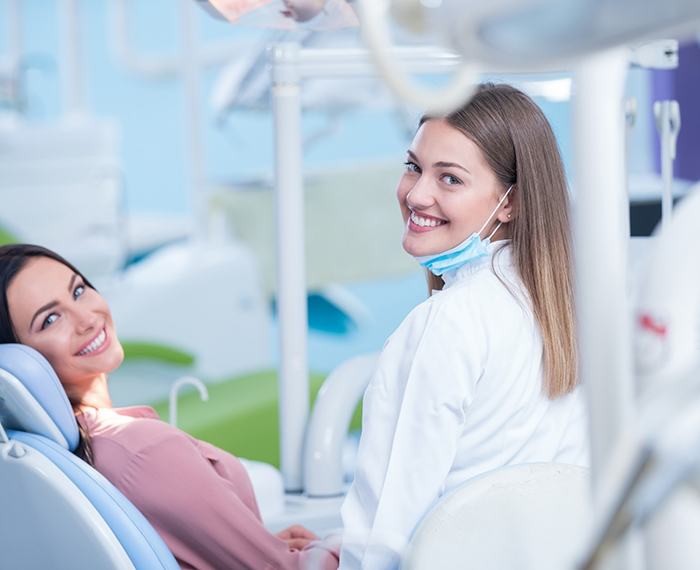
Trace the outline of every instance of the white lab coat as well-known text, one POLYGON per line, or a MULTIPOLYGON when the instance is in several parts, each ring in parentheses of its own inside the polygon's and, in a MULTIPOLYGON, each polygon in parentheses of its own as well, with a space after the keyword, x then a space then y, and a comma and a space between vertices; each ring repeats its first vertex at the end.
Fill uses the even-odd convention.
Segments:
POLYGON ((508 242, 495 242, 489 252, 503 250, 445 275, 446 287, 415 308, 388 340, 364 397, 363 426, 355 478, 342 508, 344 531, 341 570, 396 568, 414 529, 438 498, 472 477, 503 466, 533 462, 559 462, 580 465, 588 465, 587 429, 581 388, 552 402, 542 393, 542 339, 523 286, 512 262, 508 242), (511 291, 501 282, 492 269, 492 257, 497 271, 511 291))

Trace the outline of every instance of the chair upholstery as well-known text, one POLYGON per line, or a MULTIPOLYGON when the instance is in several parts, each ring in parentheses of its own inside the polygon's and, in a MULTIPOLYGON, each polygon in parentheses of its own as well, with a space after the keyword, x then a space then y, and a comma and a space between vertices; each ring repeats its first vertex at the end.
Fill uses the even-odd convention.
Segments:
MULTIPOLYGON (((11 441, 3 444, 6 459, 10 449, 14 445, 14 463, 7 463, 5 477, 12 477, 10 472, 20 461, 27 463, 18 472, 23 479, 13 486, 26 496, 28 513, 37 508, 32 495, 40 492, 24 483, 30 480, 45 487, 45 480, 40 477, 33 479, 26 474, 35 469, 41 470, 40 460, 36 467, 31 463, 38 456, 46 459, 64 475, 105 522, 107 530, 102 533, 106 542, 116 539, 133 566, 140 570, 177 569, 178 565, 165 544, 145 518, 112 484, 89 465, 70 453, 78 445, 78 427, 66 395, 49 363, 37 352, 24 345, 0 345, 0 420, 11 441)), ((80 510, 75 494, 69 504, 80 510)), ((57 521, 61 521, 61 513, 49 513, 57 521)), ((4 551, 4 533, 0 533, 0 547, 4 551)), ((52 485, 61 476, 53 475, 52 485)), ((1 478, 6 486, 13 483, 1 478)), ((59 493, 65 486, 58 485, 59 493)), ((0 461, 0 470, 6 464, 0 461)), ((37 543, 36 548, 41 549, 42 545, 37 543)))
POLYGON ((78 429, 73 410, 59 381, 50 365, 42 355, 28 346, 17 344, 2 344, 0 348, 0 415, 4 429, 17 429, 45 436, 71 452, 77 447, 79 438, 78 429))

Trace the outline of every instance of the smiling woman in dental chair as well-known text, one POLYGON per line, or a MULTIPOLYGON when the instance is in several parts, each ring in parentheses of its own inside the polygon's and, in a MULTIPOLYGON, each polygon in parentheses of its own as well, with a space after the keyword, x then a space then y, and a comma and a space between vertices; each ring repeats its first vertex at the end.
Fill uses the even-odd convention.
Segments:
POLYGON ((586 415, 577 382, 568 193, 556 141, 544 114, 527 95, 509 86, 486 84, 460 109, 444 117, 424 117, 407 152, 405 170, 396 190, 404 225, 403 246, 427 271, 432 295, 410 313, 386 343, 364 398, 363 426, 354 482, 341 509, 345 533, 340 568, 375 570, 396 568, 418 523, 437 500, 475 476, 513 464, 553 462, 587 465, 586 415))
POLYGON ((311 532, 299 526, 292 527, 277 535, 270 534, 262 524, 251 482, 242 464, 233 456, 211 445, 196 439, 160 420, 153 409, 146 407, 113 408, 109 392, 107 374, 119 366, 124 356, 107 303, 75 267, 53 252, 38 246, 18 244, 0 247, 0 343, 22 343, 35 349, 49 361, 61 382, 75 411, 81 433, 81 441, 76 453, 103 474, 141 511, 160 534, 183 568, 212 569, 253 568, 288 569, 337 567, 337 556, 321 544, 311 532))

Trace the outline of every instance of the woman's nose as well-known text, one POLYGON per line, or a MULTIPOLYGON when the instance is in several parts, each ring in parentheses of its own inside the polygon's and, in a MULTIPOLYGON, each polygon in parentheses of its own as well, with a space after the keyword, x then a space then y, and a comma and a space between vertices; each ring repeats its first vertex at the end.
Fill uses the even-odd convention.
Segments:
POLYGON ((428 181, 423 178, 419 178, 408 193, 406 199, 408 206, 413 209, 426 209, 434 204, 435 201, 431 186, 428 181))
POLYGON ((84 310, 79 310, 81 311, 76 311, 75 315, 76 329, 81 335, 97 328, 99 319, 97 315, 90 311, 84 310))

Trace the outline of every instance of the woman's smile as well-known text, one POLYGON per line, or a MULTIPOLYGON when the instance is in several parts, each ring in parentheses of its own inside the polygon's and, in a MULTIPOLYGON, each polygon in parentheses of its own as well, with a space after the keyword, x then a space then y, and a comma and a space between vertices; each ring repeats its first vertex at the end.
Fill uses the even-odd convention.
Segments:
POLYGON ((75 355, 80 357, 87 356, 95 356, 105 351, 110 346, 110 339, 104 326, 97 335, 89 341, 83 345, 75 355))
POLYGON ((408 230, 413 232, 422 233, 432 231, 448 223, 446 220, 411 210, 408 220, 408 230))

